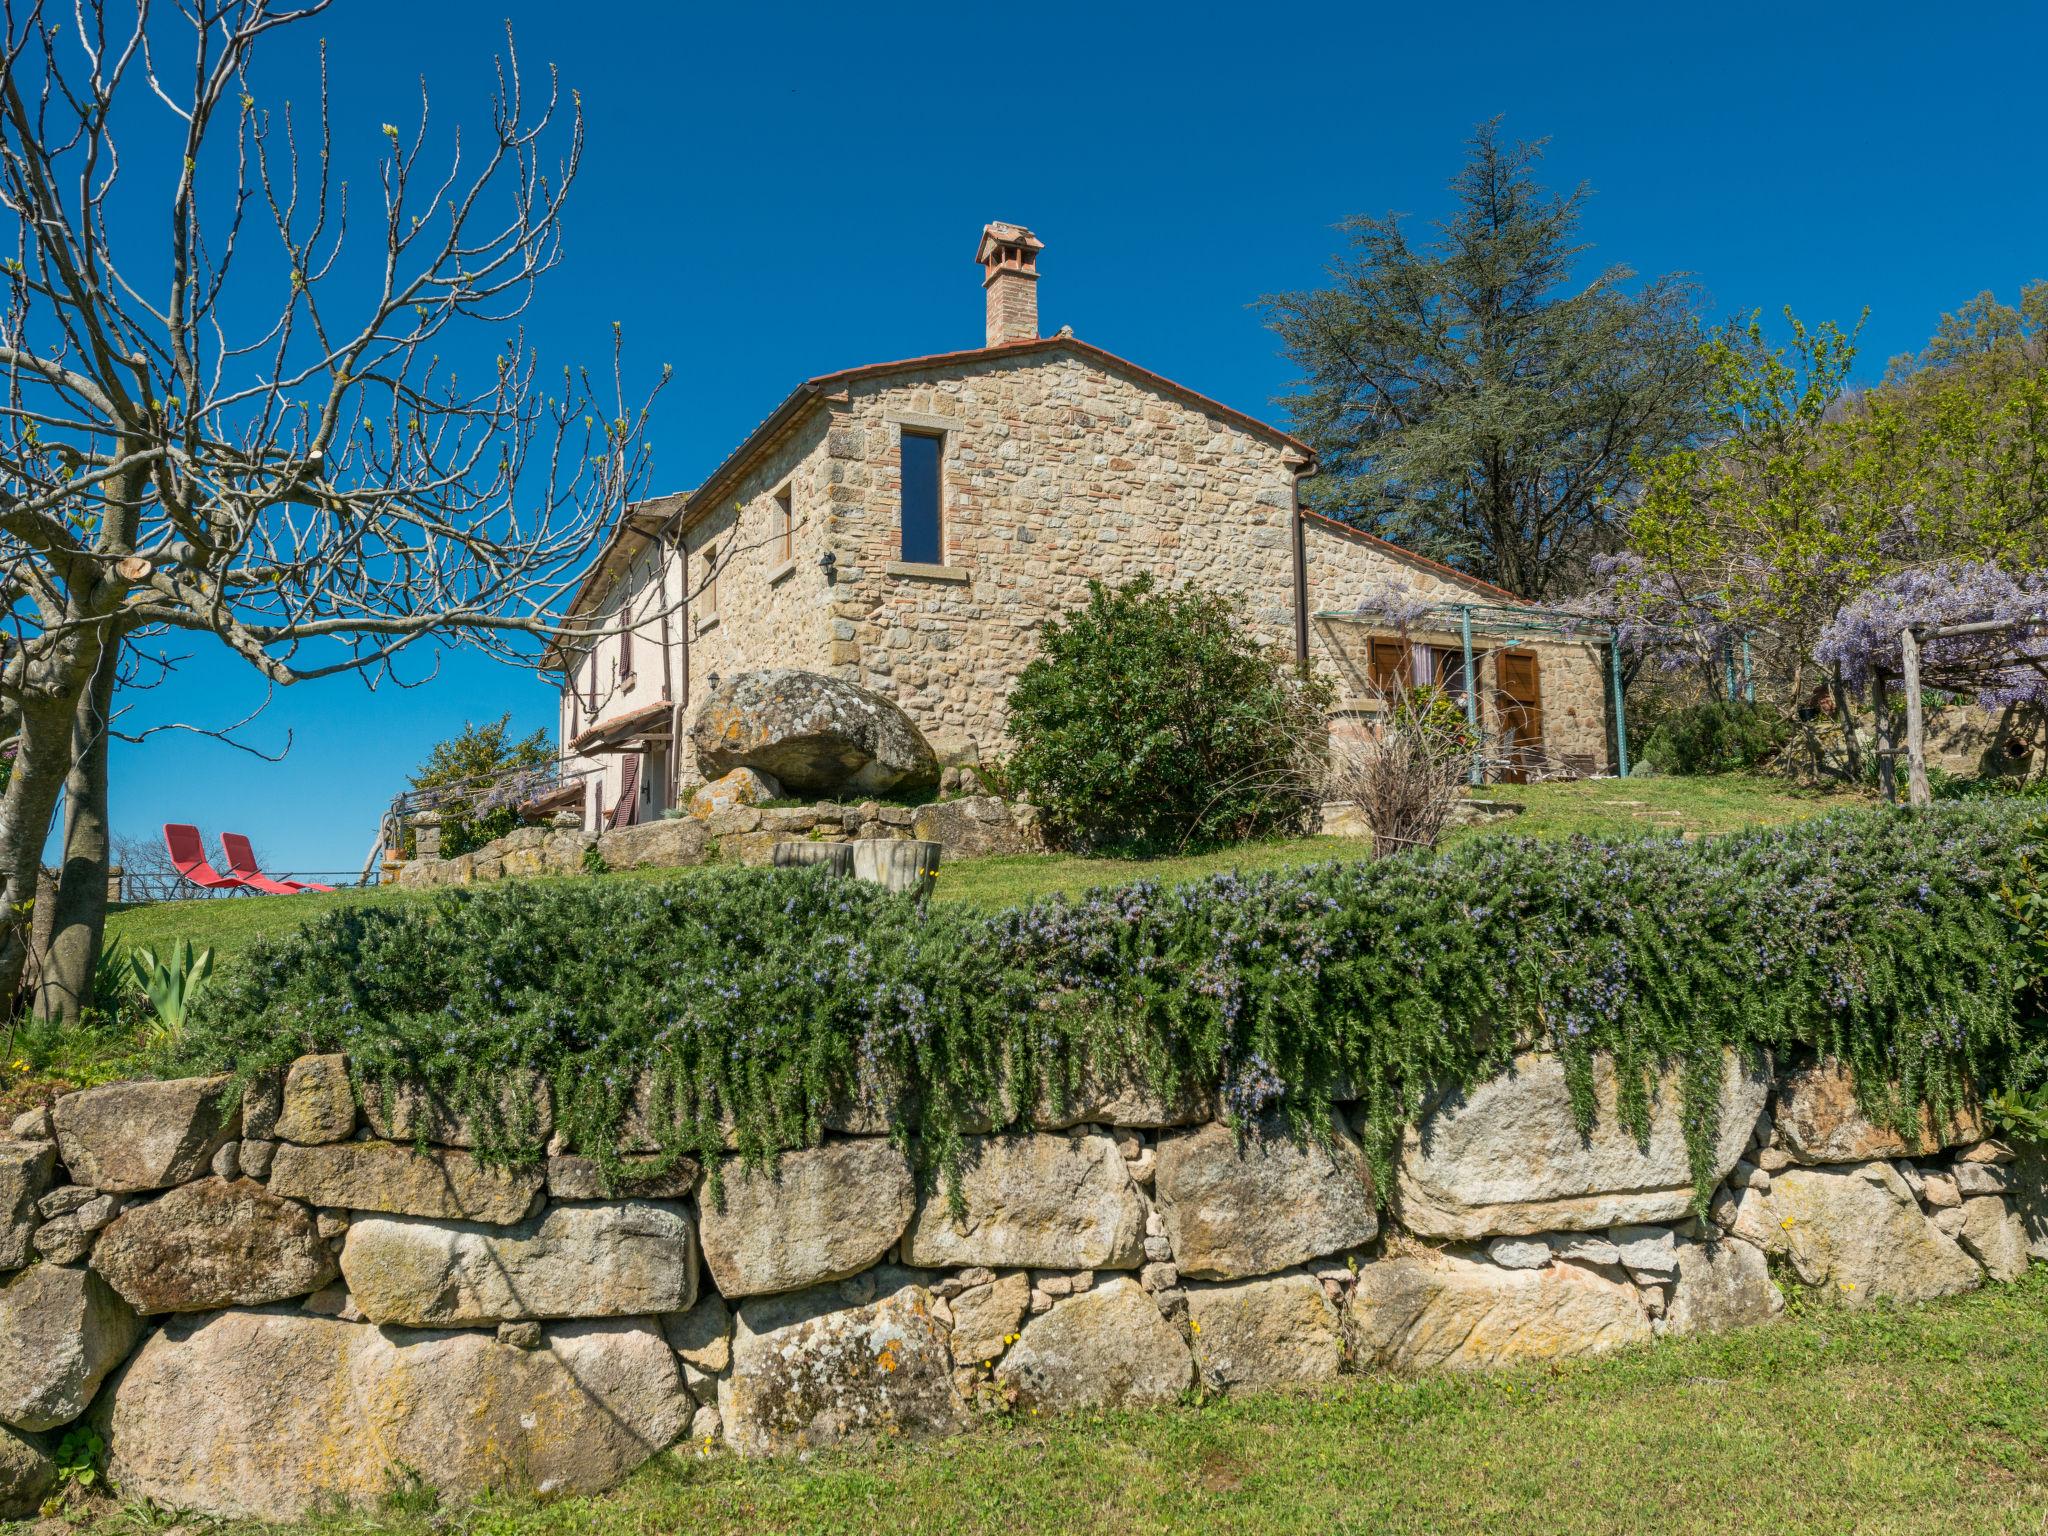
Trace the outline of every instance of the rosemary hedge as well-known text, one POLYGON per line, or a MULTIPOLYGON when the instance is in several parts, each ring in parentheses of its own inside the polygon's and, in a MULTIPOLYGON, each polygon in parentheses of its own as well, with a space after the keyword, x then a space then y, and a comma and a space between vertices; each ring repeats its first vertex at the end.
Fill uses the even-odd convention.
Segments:
POLYGON ((1403 1128, 1433 1091, 1482 1081, 1528 1044, 1547 1044, 1569 1063, 1579 1115, 1590 1124, 1592 1054, 1611 1052, 1624 1086, 1620 1118, 1644 1135, 1653 1073, 1677 1065, 1701 1202, 1709 1196, 1721 1049, 1848 1059, 1871 1112, 1904 1130, 1918 1101, 1946 1110, 1970 1097, 2034 1085, 2048 1066, 2037 981, 2010 913, 2043 825, 1992 802, 1919 812, 1861 811, 1704 842, 1478 839, 1443 854, 1168 886, 1140 883, 989 915, 917 904, 813 871, 727 871, 663 882, 515 882, 447 891, 414 903, 344 909, 251 953, 192 1028, 185 1067, 258 1074, 310 1051, 347 1051, 369 1093, 423 1083, 498 1128, 492 1156, 534 1157, 533 1137, 491 1113, 509 1073, 534 1070, 553 1080, 562 1128, 608 1167, 643 1073, 664 1151, 718 1162, 729 1132, 748 1158, 816 1139, 832 1109, 862 1093, 905 1092, 898 1133, 926 1170, 955 1167, 963 1134, 1046 1096, 1061 1105, 1083 1072, 1132 1072, 1165 1090, 1213 1084, 1233 1117, 1281 1111, 1300 1135, 1324 1134, 1341 1083, 1384 1192, 1403 1128))

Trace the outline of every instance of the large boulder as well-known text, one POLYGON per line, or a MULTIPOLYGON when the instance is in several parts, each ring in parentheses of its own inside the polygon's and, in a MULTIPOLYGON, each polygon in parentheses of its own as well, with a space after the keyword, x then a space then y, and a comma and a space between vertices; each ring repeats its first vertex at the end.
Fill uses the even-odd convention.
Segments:
POLYGON ((127 1356, 142 1328, 135 1312, 97 1275, 81 1269, 41 1263, 0 1279, 0 1423, 35 1432, 65 1425, 85 1413, 105 1376, 127 1356))
POLYGON ((1204 1384, 1213 1389, 1273 1390, 1333 1380, 1342 1368, 1343 1348, 1338 1314, 1316 1278, 1302 1272, 1232 1283, 1191 1285, 1187 1291, 1188 1315, 1194 1327, 1194 1353, 1204 1384))
POLYGON ((565 1495, 608 1490, 686 1430, 693 1404, 660 1331, 645 1321, 557 1325, 531 1350, 500 1343, 490 1334, 392 1331, 296 1311, 223 1312, 175 1322, 151 1338, 111 1389, 108 1475, 125 1496, 203 1515, 285 1521, 328 1503, 371 1504, 404 1477, 419 1477, 453 1498, 492 1492, 565 1495))
POLYGON ((877 1262, 902 1236, 916 1205, 915 1183, 907 1157, 886 1139, 862 1138, 781 1153, 760 1170, 734 1163, 726 1169, 718 1196, 706 1189, 701 1200, 700 1234, 708 1267, 720 1292, 729 1299, 802 1289, 853 1275, 877 1262))
MULTIPOLYGON (((1548 1052, 1517 1056, 1509 1072, 1436 1104, 1406 1133, 1397 1175, 1397 1208, 1403 1224, 1424 1237, 1472 1241, 1492 1236, 1603 1229, 1615 1225, 1666 1222, 1684 1217, 1694 1199, 1676 1067, 1655 1081, 1648 1143, 1639 1143, 1617 1115, 1618 1082, 1609 1058, 1600 1055, 1594 1064, 1595 1121, 1583 1135, 1574 1120, 1563 1061, 1548 1052)), ((1725 1056, 1714 1161, 1716 1182, 1725 1177, 1745 1148, 1771 1085, 1767 1065, 1744 1062, 1731 1050, 1725 1056)))
POLYGON ((48 1142, 0 1141, 0 1272, 25 1265, 32 1255, 31 1239, 41 1219, 36 1204, 50 1184, 56 1161, 56 1149, 48 1142))
POLYGON ((1103 1135, 1019 1134, 965 1139, 959 1189, 965 1212, 955 1217, 944 1178, 923 1198, 905 1241, 905 1261, 918 1266, 1068 1269, 1132 1269, 1143 1260, 1144 1210, 1117 1143, 1103 1135))
POLYGON ((1363 1266, 1342 1318, 1354 1363, 1404 1373, 1440 1368, 1477 1369, 1593 1355, 1651 1339, 1652 1328, 1634 1288, 1568 1262, 1539 1269, 1509 1269, 1448 1254, 1378 1260, 1363 1266))
POLYGON ((239 1135, 239 1112, 226 1106, 234 1080, 224 1077, 113 1083, 63 1096, 52 1109, 60 1154, 74 1182, 109 1192, 130 1193, 167 1188, 205 1175, 221 1146, 239 1135))
POLYGON ((38 1513, 41 1503, 56 1481, 55 1460, 45 1447, 37 1441, 0 1425, 0 1520, 30 1519, 38 1513))
POLYGON ((936 787, 941 767, 930 745, 901 709, 878 693, 821 674, 793 669, 771 669, 734 674, 710 693, 690 725, 689 738, 704 777, 714 780, 742 766, 758 769, 795 794, 830 796, 920 791, 936 787))
POLYGON ((131 1306, 144 1315, 262 1305, 306 1295, 330 1283, 338 1273, 335 1258, 317 1230, 313 1212, 301 1203, 276 1196, 254 1180, 212 1178, 175 1188, 156 1201, 128 1209, 105 1230, 93 1252, 93 1266, 131 1306))
POLYGON ((319 1206, 437 1219, 510 1224, 525 1219, 543 1185, 544 1175, 538 1166, 511 1168, 485 1165, 464 1151, 430 1151, 424 1154, 387 1142, 363 1141, 313 1147, 279 1145, 268 1176, 271 1191, 319 1206))
POLYGON ((686 1207, 659 1202, 633 1201, 616 1204, 554 1206, 538 1219, 510 1228, 384 1216, 358 1217, 349 1227, 340 1264, 354 1302, 371 1322, 419 1327, 471 1327, 508 1321, 655 1315, 688 1310, 695 1301, 697 1278, 696 1236, 686 1207))
POLYGON ((1330 1145, 1291 1136, 1281 1119, 1270 1117, 1237 1131, 1219 1122, 1159 1138, 1155 1198, 1181 1274, 1199 1279, 1233 1279, 1265 1274, 1369 1242, 1378 1232, 1369 1171, 1362 1151, 1348 1133, 1333 1127, 1330 1145))
POLYGON ((1666 1309, 1666 1326, 1669 1333, 1722 1332, 1767 1321, 1783 1310, 1784 1298, 1770 1278, 1765 1252, 1752 1244, 1730 1236, 1712 1242, 1681 1240, 1676 1244, 1676 1282, 1666 1309))
POLYGON ((854 1442, 947 1435, 969 1428, 973 1416, 956 1382, 946 1330, 935 1315, 931 1295, 902 1272, 884 1268, 828 1287, 749 1300, 739 1307, 729 1375, 719 1383, 719 1405, 727 1443, 742 1454, 763 1455, 854 1442))
MULTIPOLYGON (((1790 1257, 1802 1281, 1811 1286, 1826 1286, 1848 1305, 1862 1306, 1882 1298, 1918 1302, 1970 1290, 1982 1282, 1977 1264, 1951 1239, 1925 1218, 1911 1190, 1889 1160, 1856 1165, 1787 1169, 1775 1176, 1753 1227, 1759 1237, 1790 1257)), ((1757 1190, 1748 1190, 1741 1201, 1745 1209, 1756 1202, 1757 1190)))
POLYGON ((1980 1117, 1972 1110, 1961 1110, 1939 1125, 1925 1104, 1914 1106, 1914 1135, 1910 1138, 1870 1119, 1858 1103, 1854 1075, 1845 1063, 1832 1059, 1785 1074, 1780 1084, 1774 1114, 1775 1142, 1798 1163, 1818 1165, 1929 1155, 1947 1147, 1981 1140, 1986 1134, 1980 1117))
POLYGON ((1179 1332, 1163 1318, 1150 1296, 1132 1278, 1118 1277, 1059 1303, 1030 1323, 997 1368, 996 1379, 1022 1410, 1064 1411, 1083 1408, 1136 1406, 1176 1401, 1194 1382, 1194 1362, 1179 1332))

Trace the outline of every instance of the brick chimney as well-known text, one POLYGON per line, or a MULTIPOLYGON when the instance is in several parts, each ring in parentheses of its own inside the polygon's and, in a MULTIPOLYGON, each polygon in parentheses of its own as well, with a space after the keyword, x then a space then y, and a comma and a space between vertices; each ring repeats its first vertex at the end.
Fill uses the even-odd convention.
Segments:
POLYGON ((991 222, 982 231, 976 259, 985 269, 986 317, 986 346, 1038 338, 1037 280, 1037 254, 1044 246, 1027 228, 1002 222, 991 222))

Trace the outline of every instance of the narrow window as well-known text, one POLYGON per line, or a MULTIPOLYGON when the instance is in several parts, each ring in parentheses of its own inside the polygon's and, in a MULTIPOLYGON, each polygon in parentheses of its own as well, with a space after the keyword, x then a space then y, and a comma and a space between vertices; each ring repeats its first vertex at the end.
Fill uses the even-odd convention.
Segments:
MULTIPOLYGON (((629 627, 620 634, 620 669, 623 675, 631 676, 633 672, 633 633, 629 627)), ((631 624, 631 606, 630 598, 620 612, 622 621, 631 624)))
POLYGON ((791 488, 786 487, 774 497, 774 538, 775 560, 778 567, 793 561, 793 493, 791 488))
POLYGON ((719 611, 719 573, 716 549, 707 546, 704 556, 704 577, 701 592, 704 608, 704 616, 707 620, 717 618, 719 611))
POLYGON ((599 664, 597 643, 594 639, 589 657, 589 674, 587 686, 588 690, 587 697, 588 707, 594 718, 598 705, 598 688, 599 664))
POLYGON ((943 436, 905 431, 901 434, 902 530, 902 560, 908 563, 943 564, 941 529, 940 468, 942 459, 943 436))

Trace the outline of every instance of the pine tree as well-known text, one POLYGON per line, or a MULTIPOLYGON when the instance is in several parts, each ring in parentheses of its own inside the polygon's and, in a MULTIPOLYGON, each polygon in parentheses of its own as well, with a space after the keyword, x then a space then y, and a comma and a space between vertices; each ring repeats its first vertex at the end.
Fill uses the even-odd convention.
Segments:
POLYGON ((1574 271, 1588 247, 1577 238, 1588 187, 1554 196, 1534 179, 1543 143, 1504 144, 1492 122, 1476 129, 1466 164, 1451 184, 1457 206, 1426 246, 1411 244, 1400 214, 1345 220, 1352 250, 1333 262, 1329 287, 1267 296, 1261 306, 1302 376, 1282 402, 1319 456, 1322 474, 1308 486, 1316 508, 1535 599, 1568 591, 1593 555, 1614 547, 1614 515, 1634 487, 1634 462, 1688 441, 1700 423, 1699 291, 1681 274, 1640 282, 1627 267, 1611 266, 1581 285, 1574 271))

